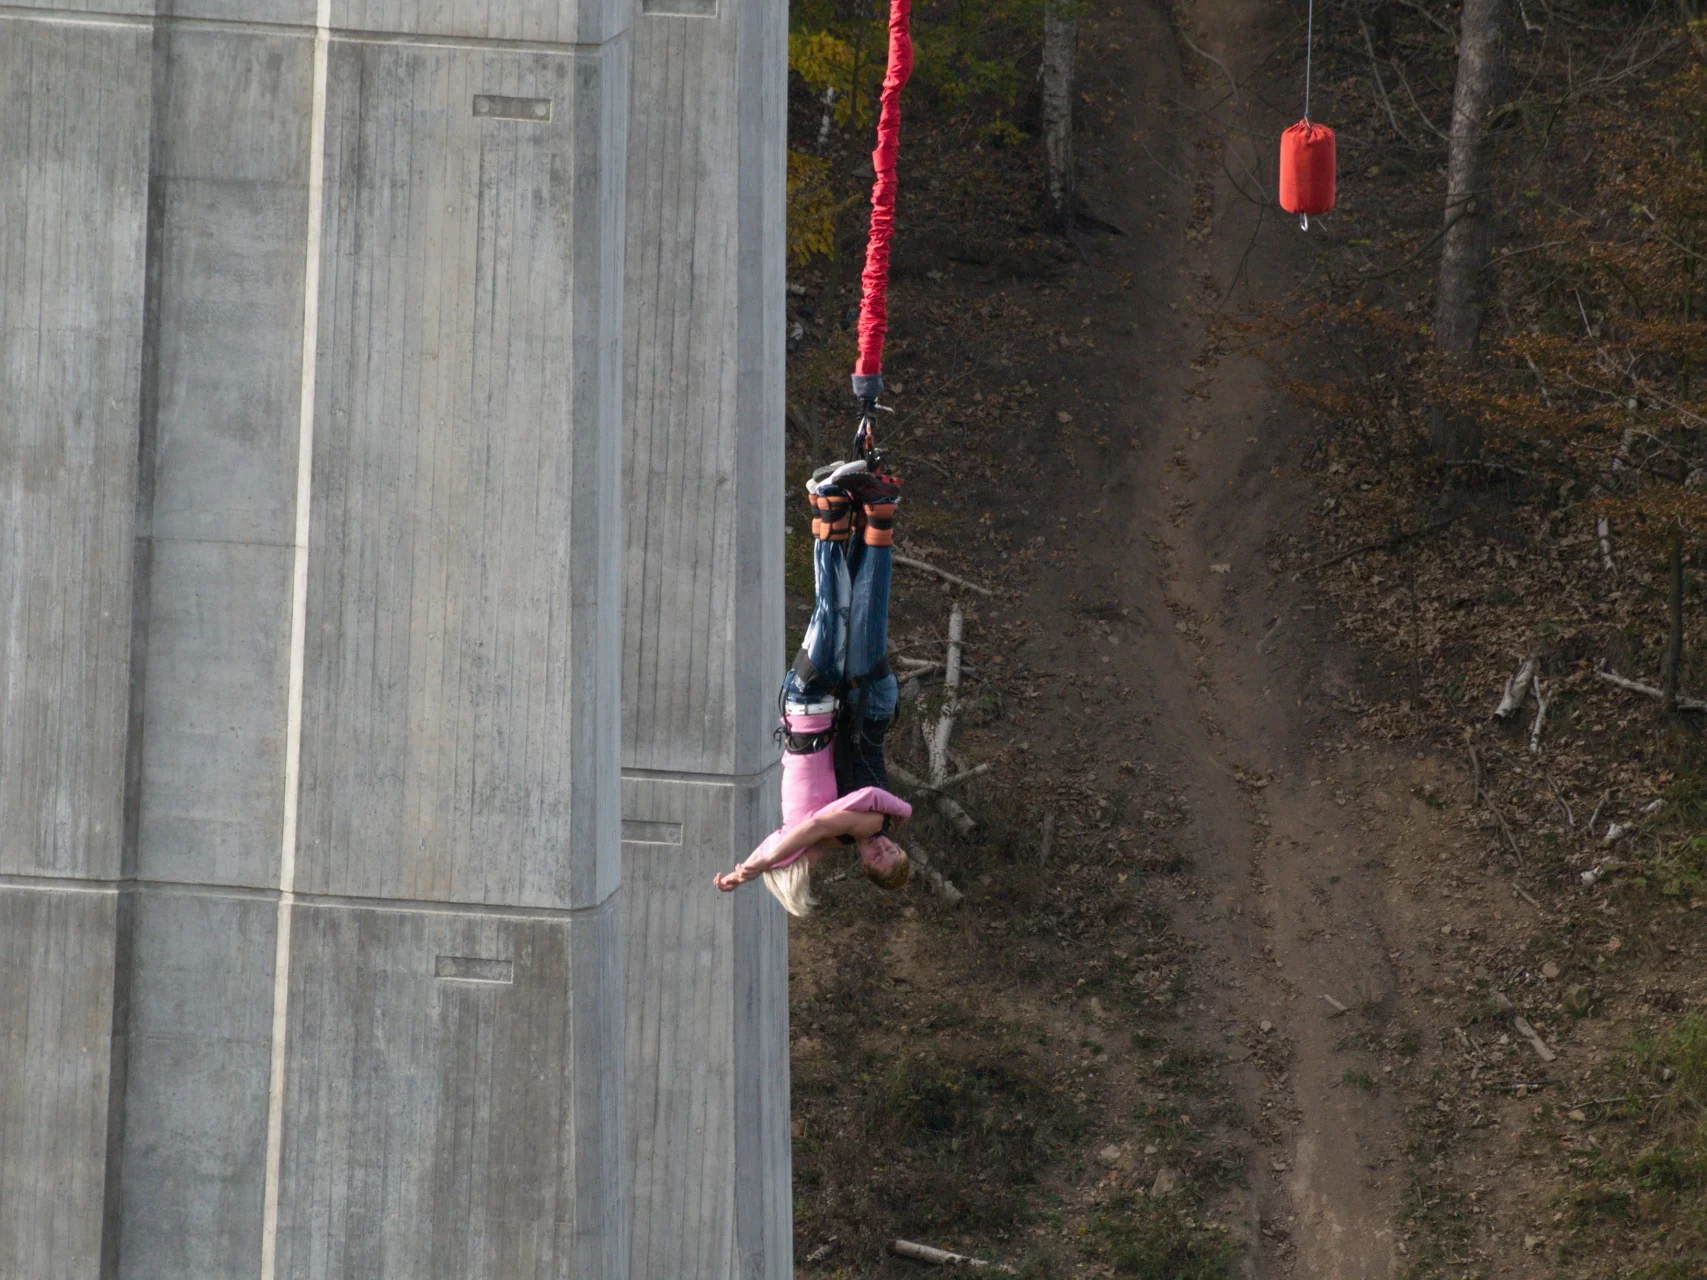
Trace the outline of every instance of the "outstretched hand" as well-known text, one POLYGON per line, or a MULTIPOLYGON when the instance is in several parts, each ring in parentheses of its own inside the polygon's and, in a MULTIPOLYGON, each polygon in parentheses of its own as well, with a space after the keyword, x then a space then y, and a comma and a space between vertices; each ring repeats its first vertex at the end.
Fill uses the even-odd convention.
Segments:
POLYGON ((714 882, 718 890, 726 893, 733 891, 746 881, 741 869, 737 869, 731 872, 717 874, 714 878, 714 882))

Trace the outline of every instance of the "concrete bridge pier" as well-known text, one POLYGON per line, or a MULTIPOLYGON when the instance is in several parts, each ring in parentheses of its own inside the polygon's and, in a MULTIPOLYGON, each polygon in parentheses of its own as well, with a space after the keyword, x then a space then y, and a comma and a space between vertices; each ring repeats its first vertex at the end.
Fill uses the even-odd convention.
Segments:
POLYGON ((630 14, 624 0, 114 0, 23 3, 0 16, 0 657, 0 1275, 45 1279, 626 1276, 620 831, 620 399, 630 14))
POLYGON ((779 809, 775 724, 782 665, 782 511, 787 9, 779 0, 636 0, 629 144, 624 399, 623 788, 629 1147, 635 1280, 786 1280, 793 1275, 788 1080, 786 915, 758 885, 723 897, 710 884, 775 826, 779 809))

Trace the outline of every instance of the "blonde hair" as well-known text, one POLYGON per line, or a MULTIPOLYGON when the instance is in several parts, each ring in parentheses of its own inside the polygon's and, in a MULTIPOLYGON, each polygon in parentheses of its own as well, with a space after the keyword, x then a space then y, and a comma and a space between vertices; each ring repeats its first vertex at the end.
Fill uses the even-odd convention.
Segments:
POLYGON ((870 843, 880 851, 885 852, 892 850, 896 860, 887 871, 880 871, 862 860, 862 868, 868 879, 877 886, 887 891, 896 891, 908 885, 912 875, 912 863, 906 852, 885 837, 878 835, 870 838, 870 843))
POLYGON ((794 917, 806 917, 817 903, 811 894, 809 858, 803 854, 785 867, 764 871, 763 876, 765 886, 787 912, 794 917))

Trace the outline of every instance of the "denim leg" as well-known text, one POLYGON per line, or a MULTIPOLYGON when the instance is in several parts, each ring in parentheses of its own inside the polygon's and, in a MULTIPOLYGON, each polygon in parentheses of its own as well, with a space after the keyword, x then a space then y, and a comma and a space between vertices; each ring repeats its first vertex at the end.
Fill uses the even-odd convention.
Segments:
MULTIPOLYGON (((886 546, 860 546, 852 570, 846 667, 851 676, 858 677, 875 666, 886 655, 892 571, 892 550, 886 546)), ((870 685, 866 693, 864 715, 871 720, 886 721, 893 717, 898 703, 898 682, 891 673, 870 685)))
POLYGON ((817 670, 817 678, 803 683, 791 667, 783 682, 783 699, 805 701, 834 694, 846 668, 851 589, 851 582, 847 556, 847 543, 816 540, 814 551, 816 595, 814 609, 802 643, 802 650, 817 670))
POLYGON ((884 752, 884 740, 890 723, 888 719, 864 719, 857 722, 849 715, 838 720, 834 757, 838 794, 845 795, 864 787, 871 786, 889 790, 889 783, 884 752))

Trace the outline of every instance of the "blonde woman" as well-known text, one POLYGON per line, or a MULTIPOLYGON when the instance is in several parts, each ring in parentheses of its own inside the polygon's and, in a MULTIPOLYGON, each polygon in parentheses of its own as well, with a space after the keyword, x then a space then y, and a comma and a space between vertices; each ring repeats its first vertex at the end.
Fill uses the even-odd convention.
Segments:
POLYGON ((762 874, 769 890, 790 914, 803 917, 811 911, 810 868, 837 846, 856 846, 864 874, 884 889, 899 889, 910 878, 910 860, 887 834, 911 815, 911 806, 888 791, 883 756, 883 737, 896 707, 896 682, 885 661, 893 529, 901 484, 894 477, 869 471, 865 460, 821 468, 807 487, 813 510, 816 603, 801 650, 785 676, 781 693, 782 826, 736 869, 715 877, 716 888, 727 893, 762 874))
MULTIPOLYGON (((791 915, 803 918, 816 905, 810 889, 810 870, 821 858, 841 847, 855 847, 863 873, 882 889, 897 890, 910 880, 911 864, 904 851, 888 838, 890 831, 905 823, 912 811, 907 802, 880 788, 867 787, 829 802, 794 824, 778 830, 733 871, 715 877, 716 888, 727 893, 762 875, 768 889, 791 915)), ((833 785, 833 768, 828 745, 818 755, 833 785)), ((785 756, 785 788, 789 756, 785 756)), ((803 762, 809 757, 797 756, 792 758, 803 762)))

